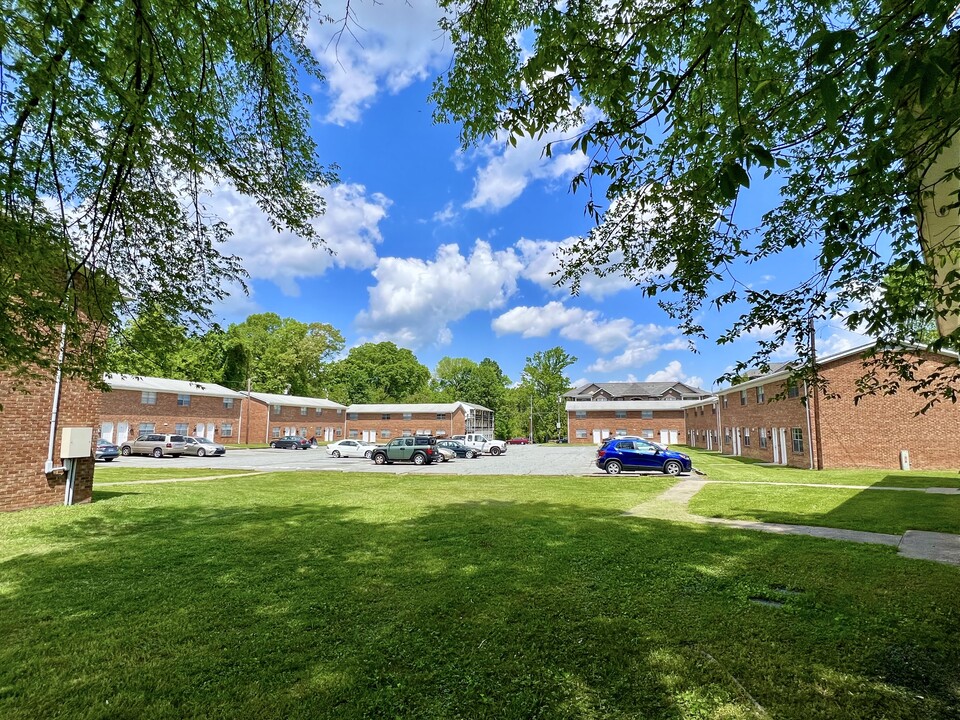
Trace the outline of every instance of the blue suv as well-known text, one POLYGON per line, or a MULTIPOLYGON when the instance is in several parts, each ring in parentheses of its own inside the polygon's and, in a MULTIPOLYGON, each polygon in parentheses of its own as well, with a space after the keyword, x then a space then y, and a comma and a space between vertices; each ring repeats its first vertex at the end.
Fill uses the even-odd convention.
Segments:
POLYGON ((639 438, 616 437, 606 440, 598 450, 596 466, 610 474, 618 474, 624 471, 659 471, 671 475, 678 475, 682 472, 690 472, 693 467, 689 455, 668 449, 658 444, 639 438))

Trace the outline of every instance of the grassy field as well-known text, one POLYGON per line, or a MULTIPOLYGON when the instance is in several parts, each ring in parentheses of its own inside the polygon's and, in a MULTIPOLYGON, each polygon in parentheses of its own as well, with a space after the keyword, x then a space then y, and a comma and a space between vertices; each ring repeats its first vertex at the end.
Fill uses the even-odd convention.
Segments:
POLYGON ((96 490, 94 504, 0 514, 0 716, 7 718, 387 718, 957 718, 960 713, 960 570, 899 557, 889 548, 624 517, 622 511, 661 493, 674 479, 627 476, 590 478, 406 476, 300 472, 190 483, 121 486, 96 490))
POLYGON ((960 534, 960 496, 931 495, 917 492, 865 491, 836 488, 780 487, 773 492, 767 487, 726 484, 710 484, 693 497, 689 505, 690 512, 705 516, 862 530, 885 533, 900 534, 910 529, 960 534))
POLYGON ((829 470, 814 471, 787 467, 763 465, 752 459, 720 456, 716 453, 676 446, 691 455, 694 467, 704 472, 708 479, 736 482, 810 483, 836 485, 905 487, 935 487, 960 488, 960 474, 956 471, 910 471, 867 469, 829 470))

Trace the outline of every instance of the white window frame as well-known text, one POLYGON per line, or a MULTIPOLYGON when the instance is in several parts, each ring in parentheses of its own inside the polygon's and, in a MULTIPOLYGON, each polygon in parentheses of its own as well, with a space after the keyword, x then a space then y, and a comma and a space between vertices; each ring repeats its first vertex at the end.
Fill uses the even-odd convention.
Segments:
POLYGON ((157 395, 156 391, 141 391, 141 404, 148 405, 157 405, 157 395))

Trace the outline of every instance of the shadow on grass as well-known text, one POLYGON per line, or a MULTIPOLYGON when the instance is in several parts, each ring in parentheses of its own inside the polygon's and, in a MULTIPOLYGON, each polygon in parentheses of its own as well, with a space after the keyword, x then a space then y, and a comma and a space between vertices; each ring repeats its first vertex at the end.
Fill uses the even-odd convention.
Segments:
POLYGON ((100 506, 92 516, 71 518, 36 533, 36 548, 0 564, 0 713, 6 718, 47 716, 54 708, 66 717, 359 718, 762 717, 751 696, 777 718, 957 717, 960 621, 955 602, 960 586, 956 570, 903 562, 887 550, 626 518, 550 503, 474 502, 441 507, 394 523, 363 520, 363 508, 315 504, 239 507, 100 506), (777 609, 749 600, 790 587, 777 609))
POLYGON ((939 476, 927 476, 917 475, 899 474, 897 475, 888 475, 873 484, 876 487, 895 487, 918 488, 940 487, 949 488, 960 488, 960 475, 955 475, 951 477, 939 476))
POLYGON ((915 530, 960 534, 960 496, 905 492, 822 487, 782 487, 771 493, 770 488, 745 487, 728 484, 721 487, 709 486, 692 499, 689 505, 690 512, 715 517, 755 520, 796 525, 809 525, 894 534, 915 530))

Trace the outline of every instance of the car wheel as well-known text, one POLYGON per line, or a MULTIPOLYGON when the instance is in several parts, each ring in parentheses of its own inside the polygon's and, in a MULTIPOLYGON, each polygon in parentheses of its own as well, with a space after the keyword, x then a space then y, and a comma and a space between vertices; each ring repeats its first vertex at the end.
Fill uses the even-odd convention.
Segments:
POLYGON ((205 457, 206 453, 205 449, 201 448, 200 447, 197 451, 197 456, 200 457, 205 457))
POLYGON ((160 458, 163 456, 163 452, 161 448, 154 448, 152 452, 153 457, 156 458, 160 458))
POLYGON ((682 471, 682 464, 675 460, 671 460, 664 464, 663 472, 666 474, 675 476, 680 474, 682 471))
POLYGON ((277 448, 277 444, 275 442, 271 442, 270 444, 270 448, 275 449, 277 448))
POLYGON ((377 453, 373 455, 373 459, 374 463, 378 465, 382 465, 386 464, 386 456, 381 453, 377 453))
POLYGON ((130 456, 132 452, 131 448, 128 446, 123 446, 121 450, 121 454, 124 456, 130 456))
POLYGON ((615 460, 612 460, 607 463, 604 468, 607 473, 613 475, 620 474, 622 470, 622 466, 620 462, 615 460))
POLYGON ((421 453, 415 453, 412 459, 415 465, 424 465, 426 462, 426 457, 421 453))
POLYGON ((364 453, 364 457, 369 460, 372 456, 372 451, 369 450, 364 453))
POLYGON ((492 456, 497 456, 501 454, 501 450, 499 447, 493 446, 490 451, 492 456))
POLYGON ((476 459, 481 455, 477 452, 475 451, 469 456, 473 459, 476 459))
POLYGON ((334 450, 331 455, 335 458, 340 458, 341 455, 339 451, 338 450, 334 450))

